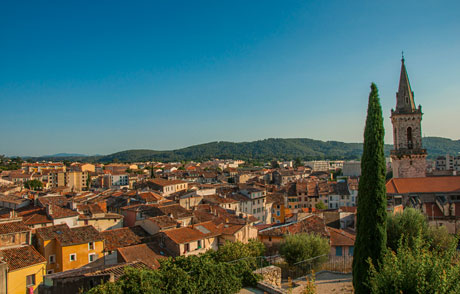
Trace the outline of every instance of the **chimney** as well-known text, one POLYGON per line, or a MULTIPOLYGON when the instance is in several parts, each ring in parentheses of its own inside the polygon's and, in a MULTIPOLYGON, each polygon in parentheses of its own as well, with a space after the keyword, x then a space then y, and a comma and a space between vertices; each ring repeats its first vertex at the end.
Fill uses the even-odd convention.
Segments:
POLYGON ((17 212, 13 209, 14 210, 10 211, 10 217, 8 218, 12 219, 17 217, 17 212))
POLYGON ((52 213, 52 208, 50 204, 46 204, 46 212, 48 216, 52 215, 53 211, 52 213))

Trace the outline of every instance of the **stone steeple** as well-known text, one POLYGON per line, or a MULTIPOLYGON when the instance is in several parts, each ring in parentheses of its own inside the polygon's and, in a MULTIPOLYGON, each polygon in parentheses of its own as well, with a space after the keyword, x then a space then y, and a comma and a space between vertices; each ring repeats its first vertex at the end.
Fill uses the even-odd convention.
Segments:
POLYGON ((396 107, 396 113, 411 113, 416 111, 414 99, 414 94, 411 88, 407 72, 405 65, 405 60, 402 56, 401 63, 401 69, 399 85, 398 91, 396 95, 397 100, 396 107))
POLYGON ((396 94, 396 109, 391 111, 391 119, 393 126, 393 133, 394 147, 390 154, 392 160, 393 178, 425 177, 427 149, 423 149, 422 142, 421 122, 423 113, 420 106, 416 109, 414 101, 414 94, 411 88, 403 57, 402 59, 401 72, 398 91, 396 94))

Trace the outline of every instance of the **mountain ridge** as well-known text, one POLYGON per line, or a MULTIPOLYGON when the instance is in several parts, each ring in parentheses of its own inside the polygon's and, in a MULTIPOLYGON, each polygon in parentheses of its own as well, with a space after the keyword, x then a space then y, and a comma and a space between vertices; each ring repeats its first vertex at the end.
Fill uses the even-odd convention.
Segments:
MULTIPOLYGON (((226 141, 217 141, 194 145, 178 149, 161 151, 146 149, 136 149, 126 150, 106 155, 88 156, 48 157, 50 156, 32 157, 30 159, 39 161, 44 160, 62 160, 105 163, 110 162, 162 161, 167 162, 173 161, 194 160, 205 160, 213 158, 222 158, 267 161, 274 159, 287 160, 292 160, 298 158, 305 160, 319 160, 323 159, 338 160, 342 159, 347 160, 360 159, 362 151, 362 143, 346 143, 332 140, 328 141, 324 141, 306 138, 270 138, 261 140, 237 143, 226 141)), ((446 138, 436 137, 425 137, 423 140, 424 147, 427 149, 429 158, 434 158, 441 155, 449 154, 456 155, 460 154, 460 140, 454 140, 446 138)), ((393 146, 391 144, 385 144, 385 151, 387 157, 393 146)))

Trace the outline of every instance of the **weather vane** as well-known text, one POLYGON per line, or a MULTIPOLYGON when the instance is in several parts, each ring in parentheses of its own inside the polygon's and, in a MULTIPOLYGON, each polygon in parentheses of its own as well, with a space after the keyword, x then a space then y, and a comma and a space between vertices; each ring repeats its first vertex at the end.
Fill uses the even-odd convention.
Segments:
POLYGON ((401 52, 402 56, 402 60, 404 60, 404 51, 401 52))

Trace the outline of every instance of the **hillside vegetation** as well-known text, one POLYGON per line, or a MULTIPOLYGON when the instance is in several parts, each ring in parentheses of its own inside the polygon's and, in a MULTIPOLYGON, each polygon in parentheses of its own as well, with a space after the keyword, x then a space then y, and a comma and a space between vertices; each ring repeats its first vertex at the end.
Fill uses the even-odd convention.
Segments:
MULTIPOLYGON (((214 158, 249 159, 268 161, 273 159, 286 160, 292 160, 298 158, 305 160, 317 160, 326 159, 337 160, 342 159, 347 160, 360 159, 362 152, 362 143, 347 143, 335 141, 324 141, 302 138, 295 139, 268 139, 250 142, 232 143, 234 142, 213 142, 197 145, 175 150, 164 151, 146 150, 127 150, 104 156, 72 157, 66 157, 67 160, 75 160, 87 162, 124 162, 147 161, 153 160, 167 162, 171 161, 194 160, 204 160, 214 158)), ((425 137, 423 141, 424 146, 427 150, 430 158, 434 158, 441 155, 450 154, 460 154, 460 140, 454 140, 437 137, 425 137)), ((55 160, 62 161, 64 157, 40 157, 30 159, 37 160, 55 160)), ((387 144, 385 147, 385 154, 388 156, 392 146, 387 144)))

